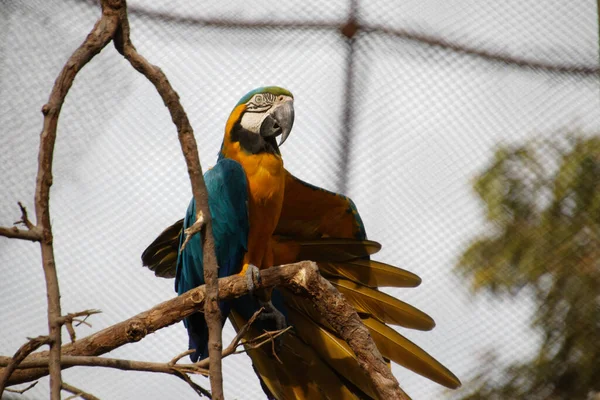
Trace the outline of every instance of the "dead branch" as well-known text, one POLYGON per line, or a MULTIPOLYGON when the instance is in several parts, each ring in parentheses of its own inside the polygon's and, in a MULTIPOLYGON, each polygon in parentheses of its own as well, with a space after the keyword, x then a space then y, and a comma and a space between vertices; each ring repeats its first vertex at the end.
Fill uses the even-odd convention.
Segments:
POLYGON ((74 399, 78 397, 80 397, 86 400, 101 400, 98 398, 90 394, 65 382, 63 382, 62 387, 62 389, 69 392, 73 394, 73 396, 69 396, 64 400, 74 399))
MULTIPOLYGON (((151 64, 142 56, 136 50, 130 39, 130 30, 125 0, 121 0, 118 8, 120 23, 119 28, 114 38, 115 47, 130 63, 135 69, 146 77, 154 85, 171 115, 173 122, 176 126, 181 147, 187 165, 198 216, 202 215, 204 220, 203 251, 204 278, 206 283, 207 297, 204 312, 209 332, 209 338, 208 349, 211 362, 211 372, 210 380, 212 392, 215 399, 219 400, 223 399, 221 362, 222 342, 222 332, 221 315, 217 300, 218 286, 217 264, 214 241, 212 230, 212 220, 208 204, 208 193, 205 185, 194 133, 188 118, 180 102, 179 97, 160 68, 151 64)), ((103 7, 110 0, 102 0, 103 7)))
MULTIPOLYGON (((325 319, 348 344, 354 352, 362 369, 371 380, 375 389, 381 398, 407 399, 375 345, 367 329, 362 323, 356 312, 319 272, 315 263, 307 261, 260 270, 260 279, 255 284, 255 290, 259 290, 282 286, 308 298, 325 319)), ((135 316, 73 343, 63 345, 62 355, 97 356, 108 352, 127 343, 138 341, 157 330, 173 324, 202 309, 206 297, 205 286, 200 286, 135 316)), ((236 275, 220 279, 218 295, 220 299, 230 299, 248 294, 248 287, 245 276, 236 275)), ((43 368, 15 371, 9 380, 9 384, 28 382, 48 374, 48 370, 43 368)), ((29 356, 24 362, 34 361, 48 356, 48 351, 43 351, 29 356)))
POLYGON ((39 336, 35 338, 29 339, 29 341, 20 347, 9 361, 5 367, 0 373, 0 399, 3 392, 12 373, 28 355, 43 345, 49 343, 50 340, 48 336, 39 336))

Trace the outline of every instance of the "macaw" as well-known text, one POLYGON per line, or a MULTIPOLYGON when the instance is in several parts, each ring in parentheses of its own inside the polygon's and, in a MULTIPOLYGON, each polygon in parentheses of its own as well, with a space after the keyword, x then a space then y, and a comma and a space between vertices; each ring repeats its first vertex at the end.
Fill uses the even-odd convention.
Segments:
MULTIPOLYGON (((235 106, 226 123, 224 137, 216 165, 205 173, 209 206, 212 218, 219 278, 239 273, 250 276, 263 268, 305 260, 316 261, 321 274, 331 282, 355 308, 384 358, 393 361, 446 387, 457 388, 461 382, 451 371, 388 325, 398 325, 409 329, 430 330, 435 324, 432 318, 414 307, 378 290, 379 287, 417 287, 421 281, 418 275, 369 258, 382 247, 376 242, 367 240, 364 226, 356 207, 348 197, 322 189, 300 180, 285 170, 279 147, 289 136, 294 120, 293 95, 281 87, 262 87, 249 92, 235 106)), ((258 319, 247 333, 248 337, 289 324, 293 329, 280 337, 275 358, 269 345, 248 351, 264 391, 270 399, 369 399, 377 397, 348 346, 303 298, 283 288, 276 288, 270 293, 255 293, 220 304, 224 323, 227 316, 236 330, 240 329, 261 306, 266 306, 271 317, 258 319)), ((201 234, 194 235, 182 251, 183 231, 195 222, 195 200, 191 200, 184 219, 164 230, 142 255, 142 263, 161 277, 175 277, 175 288, 179 295, 204 283, 201 234)), ((184 319, 193 361, 207 357, 208 330, 202 312, 184 319)))

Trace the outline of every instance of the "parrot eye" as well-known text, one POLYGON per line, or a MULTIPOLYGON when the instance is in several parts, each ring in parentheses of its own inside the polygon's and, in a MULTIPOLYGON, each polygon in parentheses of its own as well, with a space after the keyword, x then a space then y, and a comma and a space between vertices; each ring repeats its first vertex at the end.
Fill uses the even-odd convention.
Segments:
POLYGON ((264 101, 264 99, 262 95, 257 95, 254 100, 257 105, 262 105, 264 101))

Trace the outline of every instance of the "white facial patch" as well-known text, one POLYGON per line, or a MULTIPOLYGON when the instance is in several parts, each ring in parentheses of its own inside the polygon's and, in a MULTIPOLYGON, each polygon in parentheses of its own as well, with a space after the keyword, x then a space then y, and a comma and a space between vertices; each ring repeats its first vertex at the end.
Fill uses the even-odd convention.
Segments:
POLYGON ((252 132, 258 134, 260 129, 261 124, 265 117, 266 117, 267 113, 263 112, 245 112, 240 122, 243 128, 252 132))

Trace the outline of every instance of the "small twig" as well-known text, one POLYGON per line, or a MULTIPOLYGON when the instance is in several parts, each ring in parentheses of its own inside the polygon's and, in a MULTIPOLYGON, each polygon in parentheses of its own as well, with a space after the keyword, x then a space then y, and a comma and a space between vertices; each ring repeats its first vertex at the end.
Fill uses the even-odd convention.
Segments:
POLYGON ((28 218, 27 210, 26 209, 20 201, 19 200, 18 204, 22 214, 21 220, 15 222, 14 225, 22 224, 24 225, 30 230, 34 229, 34 225, 28 218))
POLYGON ((73 394, 73 395, 66 398, 65 400, 74 399, 80 397, 86 400, 101 400, 95 396, 71 385, 65 382, 63 382, 62 387, 62 389, 73 394))
MULTIPOLYGON (((277 334, 277 333, 270 338, 271 340, 271 348, 273 356, 274 356, 279 363, 279 364, 283 365, 283 363, 277 354, 276 348, 275 345, 275 340, 279 335, 284 333, 288 330, 292 328, 289 325, 286 329, 282 330, 280 334, 277 334)), ((272 333, 271 332, 267 332, 269 333, 269 335, 270 337, 272 333)))
POLYGON ((244 326, 239 330, 234 338, 226 350, 224 350, 224 353, 227 352, 235 351, 238 345, 241 340, 246 334, 252 325, 255 321, 264 311, 264 307, 262 307, 256 311, 244 326))
POLYGON ((88 316, 87 316, 83 319, 79 319, 77 318, 73 319, 73 322, 77 322, 77 324, 75 324, 75 327, 78 327, 83 324, 90 328, 93 326, 89 323, 85 321, 90 317, 88 316))
POLYGON ((191 349, 181 353, 172 359, 168 364, 168 365, 173 366, 179 361, 186 356, 187 356, 195 352, 197 350, 193 349, 191 349))
POLYGON ((282 335, 292 328, 292 326, 289 326, 283 329, 274 331, 266 331, 262 334, 254 338, 243 343, 247 348, 241 351, 237 351, 236 354, 240 353, 244 353, 250 350, 256 349, 262 346, 267 343, 272 342, 278 337, 282 335))
POLYGON ((87 323, 86 320, 89 316, 100 313, 102 311, 94 309, 90 309, 92 310, 87 310, 75 313, 70 313, 60 318, 61 324, 65 325, 70 337, 71 342, 75 342, 76 338, 76 334, 75 330, 73 326, 73 321, 78 322, 77 326, 85 324, 91 328, 91 324, 87 323), (84 319, 82 320, 77 319, 77 317, 80 317, 84 315, 84 319))
POLYGON ((0 236, 4 236, 10 238, 14 238, 32 241, 41 241, 41 236, 40 229, 37 228, 28 218, 27 210, 26 209, 21 202, 17 202, 21 211, 21 219, 13 224, 14 225, 22 224, 26 226, 27 230, 21 229, 15 226, 11 227, 0 227, 0 236))
POLYGON ((180 253, 183 252, 187 244, 191 239, 194 234, 201 232, 202 228, 204 225, 204 217, 201 209, 197 213, 196 221, 188 228, 184 230, 185 235, 185 239, 180 249, 180 253))
POLYGON ((211 399, 213 398, 211 392, 205 389, 201 386, 194 382, 192 380, 187 374, 180 371, 175 371, 175 376, 176 376, 185 381, 196 393, 201 396, 205 396, 211 399))
MULTIPOLYGON (((259 315, 265 310, 261 307, 260 309, 256 311, 246 324, 239 330, 226 349, 223 350, 222 357, 224 358, 232 354, 238 354, 237 350, 243 337, 248 331, 250 327, 254 322, 259 315)), ((210 359, 204 359, 199 361, 194 364, 202 368, 209 368, 210 359)))
POLYGON ((71 322, 69 322, 65 324, 65 326, 69 335, 71 342, 72 343, 76 341, 76 333, 71 322))
POLYGON ((6 388, 5 390, 8 392, 19 394, 22 394, 36 386, 39 381, 35 381, 23 389, 18 389, 6 388))
POLYGON ((0 399, 2 396, 2 394, 10 377, 13 372, 26 357, 31 353, 43 345, 47 344, 51 341, 48 336, 37 336, 39 337, 29 339, 29 341, 20 347, 15 353, 4 370, 0 375, 0 399))

